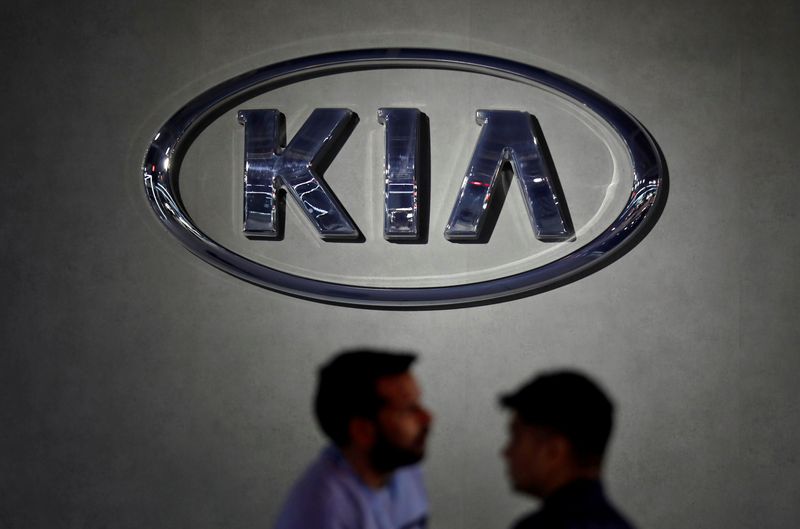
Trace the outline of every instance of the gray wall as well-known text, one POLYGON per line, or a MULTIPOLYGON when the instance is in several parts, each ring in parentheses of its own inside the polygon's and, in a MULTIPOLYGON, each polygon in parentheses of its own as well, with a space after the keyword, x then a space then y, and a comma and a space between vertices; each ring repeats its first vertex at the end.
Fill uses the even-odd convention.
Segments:
POLYGON ((506 420, 493 399, 541 368, 575 366, 595 374, 613 393, 621 411, 607 469, 610 493, 640 527, 790 527, 800 522, 799 412, 796 392, 800 241, 794 184, 797 178, 798 8, 796 2, 486 1, 273 3, 235 0, 224 3, 146 1, 133 4, 29 2, 2 8, 3 107, 0 230, 3 299, 0 386, 0 529, 71 527, 268 527, 293 477, 323 444, 308 413, 314 368, 336 350, 361 343, 415 349, 424 357, 416 369, 437 417, 427 465, 434 528, 504 527, 534 504, 509 493, 499 456, 506 420), (427 46, 485 52, 548 67, 591 86, 636 115, 659 140, 671 172, 671 192, 662 220, 642 243, 612 266, 561 289, 506 303, 447 311, 391 312, 336 307, 285 297, 236 280, 191 256, 159 225, 145 200, 138 168, 150 135, 182 102, 234 74, 285 58, 337 49, 391 45, 427 46))

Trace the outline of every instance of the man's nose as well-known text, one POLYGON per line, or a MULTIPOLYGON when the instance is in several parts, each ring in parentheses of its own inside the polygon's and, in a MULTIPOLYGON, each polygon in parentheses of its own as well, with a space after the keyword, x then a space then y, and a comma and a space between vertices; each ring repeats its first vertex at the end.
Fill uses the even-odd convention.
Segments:
POLYGON ((425 407, 421 407, 420 412, 420 419, 423 424, 427 426, 431 424, 433 420, 433 416, 431 411, 425 407))

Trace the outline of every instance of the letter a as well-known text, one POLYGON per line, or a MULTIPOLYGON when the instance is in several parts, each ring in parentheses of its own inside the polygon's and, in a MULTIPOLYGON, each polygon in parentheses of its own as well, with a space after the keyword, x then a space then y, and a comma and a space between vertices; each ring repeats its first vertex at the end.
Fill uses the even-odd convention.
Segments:
POLYGON ((565 199, 556 172, 546 148, 543 136, 533 116, 526 112, 497 110, 478 110, 476 122, 483 127, 445 231, 445 237, 451 241, 475 241, 479 240, 500 173, 506 163, 510 163, 518 180, 529 218, 536 238, 542 241, 562 241, 571 239, 575 234, 565 199))

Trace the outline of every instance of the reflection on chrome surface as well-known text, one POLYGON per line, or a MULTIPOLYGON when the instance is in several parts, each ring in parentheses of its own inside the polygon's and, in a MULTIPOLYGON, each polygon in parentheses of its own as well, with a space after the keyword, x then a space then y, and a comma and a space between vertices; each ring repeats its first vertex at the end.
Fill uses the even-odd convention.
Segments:
POLYGON ((420 132, 421 111, 413 108, 381 108, 378 112, 378 122, 386 126, 384 170, 385 183, 384 192, 384 239, 389 240, 415 240, 420 238, 418 162, 420 154, 420 132))
POLYGON ((279 205, 277 193, 282 184, 299 204, 308 219, 324 239, 356 239, 361 235, 333 193, 322 178, 322 174, 349 136, 358 120, 357 116, 349 109, 315 109, 288 145, 283 150, 286 136, 284 116, 277 110, 243 110, 238 113, 239 120, 245 127, 244 216, 244 233, 250 237, 279 237, 281 228, 279 205))
POLYGON ((515 173, 536 238, 543 241, 564 241, 573 238, 574 231, 565 199, 554 166, 547 150, 543 135, 534 117, 527 112, 491 110, 477 110, 476 121, 482 128, 475 149, 445 231, 445 237, 449 240, 476 240, 480 238, 504 165, 510 163, 515 173))
MULTIPOLYGON (((509 60, 466 52, 425 49, 394 49, 354 50, 316 55, 273 64, 242 74, 207 90, 179 109, 154 136, 145 155, 142 170, 146 195, 160 221, 186 248, 210 264, 239 278, 283 293, 333 303, 369 307, 444 307, 495 301, 539 292, 576 280, 607 265, 637 244, 657 221, 666 202, 668 187, 667 165, 653 137, 634 117, 607 99, 580 84, 543 69, 509 60), (259 93, 313 78, 362 70, 380 70, 389 68, 414 68, 459 71, 491 76, 557 94, 582 111, 608 124, 626 148, 632 172, 631 194, 622 212, 600 234, 570 254, 533 269, 500 278, 454 286, 387 288, 351 285, 321 281, 284 272, 247 259, 212 240, 195 226, 180 198, 178 179, 181 162, 191 141, 218 116, 259 93)), ((309 131, 309 138, 298 132, 298 144, 286 147, 292 154, 280 162, 298 172, 280 176, 315 224, 323 217, 333 218, 319 221, 320 229, 350 236, 357 231, 320 177, 330 157, 348 136, 342 130, 353 126, 354 114, 347 119, 340 109, 320 119, 330 131, 330 142, 309 131), (323 145, 299 145, 306 141, 323 145)), ((558 193, 555 172, 530 171, 532 187, 524 190, 526 201, 542 199, 553 210, 532 205, 530 211, 537 234, 567 238, 572 229, 563 196, 558 193)), ((255 229, 275 229, 274 203, 253 198, 253 210, 263 213, 261 226, 253 216, 255 229), (272 227, 266 218, 272 213, 272 227)), ((265 174, 252 179, 265 192, 275 192, 265 184, 265 174)), ((519 177, 526 163, 511 157, 519 177)), ((501 158, 489 149, 494 164, 501 158)), ((534 157, 539 167, 542 159, 534 157)))

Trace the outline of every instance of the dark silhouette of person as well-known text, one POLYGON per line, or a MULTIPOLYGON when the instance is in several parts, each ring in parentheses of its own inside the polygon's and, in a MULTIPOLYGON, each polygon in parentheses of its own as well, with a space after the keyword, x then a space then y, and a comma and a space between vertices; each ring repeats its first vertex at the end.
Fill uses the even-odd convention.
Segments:
POLYGON ((500 404, 512 412, 508 442, 501 453, 506 461, 509 480, 516 491, 541 499, 543 504, 540 509, 516 522, 512 529, 632 529, 631 525, 610 502, 604 492, 601 480, 602 462, 613 424, 613 404, 600 387, 583 374, 573 371, 559 371, 541 374, 514 392, 500 397, 500 404))
POLYGON ((319 426, 333 444, 324 449, 295 484, 286 501, 276 523, 276 529, 424 529, 427 523, 428 501, 418 463, 423 459, 432 416, 422 403, 420 389, 409 368, 416 358, 413 354, 401 354, 372 350, 358 350, 339 354, 320 369, 314 408, 319 426))

